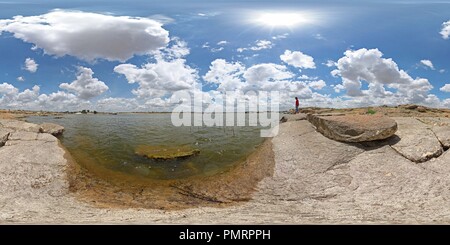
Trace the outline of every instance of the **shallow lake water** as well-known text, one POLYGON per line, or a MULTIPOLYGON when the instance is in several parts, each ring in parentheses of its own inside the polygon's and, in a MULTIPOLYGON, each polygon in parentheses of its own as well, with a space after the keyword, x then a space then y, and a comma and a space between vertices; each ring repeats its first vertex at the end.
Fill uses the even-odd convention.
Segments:
POLYGON ((69 151, 75 160, 86 168, 106 169, 137 176, 154 179, 175 179, 198 175, 212 175, 228 169, 243 160, 263 142, 264 138, 260 137, 260 127, 208 127, 204 126, 178 127, 173 126, 169 113, 156 113, 152 114, 123 114, 113 115, 99 114, 65 115, 60 118, 51 116, 41 117, 36 116, 30 117, 26 120, 35 123, 50 122, 65 126, 65 132, 59 139, 69 151), (141 145, 174 146, 186 146, 201 150, 199 154, 184 159, 162 160, 149 159, 135 154, 136 148, 141 145))

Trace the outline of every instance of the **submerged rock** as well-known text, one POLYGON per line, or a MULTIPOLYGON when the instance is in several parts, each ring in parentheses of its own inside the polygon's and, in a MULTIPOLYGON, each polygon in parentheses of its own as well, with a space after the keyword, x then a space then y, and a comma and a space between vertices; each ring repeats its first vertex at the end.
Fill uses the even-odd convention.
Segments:
POLYGON ((315 126, 318 132, 331 139, 344 142, 361 142, 385 139, 391 137, 397 131, 397 123, 392 119, 385 116, 371 115, 348 115, 338 116, 334 115, 330 116, 317 115, 309 114, 307 117, 308 121, 315 126))
POLYGON ((182 158, 191 156, 199 154, 201 152, 197 149, 195 149, 188 146, 170 146, 172 147, 165 146, 161 146, 141 145, 136 148, 135 153, 138 155, 146 157, 152 159, 157 159, 166 160, 171 159, 182 158))
POLYGON ((40 125, 41 130, 39 131, 42 133, 47 133, 51 134, 55 136, 61 135, 64 131, 64 127, 53 123, 44 123, 40 125))

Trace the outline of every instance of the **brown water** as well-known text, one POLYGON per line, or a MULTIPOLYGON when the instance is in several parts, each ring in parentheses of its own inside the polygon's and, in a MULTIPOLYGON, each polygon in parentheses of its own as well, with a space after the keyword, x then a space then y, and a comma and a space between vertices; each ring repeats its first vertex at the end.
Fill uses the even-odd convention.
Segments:
POLYGON ((59 119, 52 117, 30 117, 26 120, 34 123, 51 122, 64 126, 65 130, 64 134, 60 139, 64 145, 69 151, 77 162, 89 169, 107 169, 130 175, 153 179, 175 179, 198 175, 212 175, 227 170, 247 157, 265 139, 260 137, 260 127, 174 127, 170 120, 170 114, 136 114, 96 115, 66 115, 59 119), (152 160, 135 154, 135 149, 140 145, 177 146, 187 146, 201 150, 199 154, 185 159, 163 160, 152 160))

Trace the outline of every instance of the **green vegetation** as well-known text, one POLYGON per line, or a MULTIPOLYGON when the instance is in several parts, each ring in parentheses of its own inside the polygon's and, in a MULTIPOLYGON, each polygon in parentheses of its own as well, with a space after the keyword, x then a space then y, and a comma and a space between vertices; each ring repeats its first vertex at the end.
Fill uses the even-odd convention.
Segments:
POLYGON ((370 108, 368 108, 367 113, 368 114, 372 115, 376 113, 376 111, 370 108))

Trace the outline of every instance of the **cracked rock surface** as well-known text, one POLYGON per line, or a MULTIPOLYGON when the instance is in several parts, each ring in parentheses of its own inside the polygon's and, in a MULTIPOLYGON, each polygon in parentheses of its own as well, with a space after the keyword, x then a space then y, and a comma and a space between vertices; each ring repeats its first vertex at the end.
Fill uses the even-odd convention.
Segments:
POLYGON ((398 130, 396 134, 400 139, 398 142, 391 144, 392 148, 405 157, 410 160, 418 163, 427 161, 432 158, 439 157, 443 152, 443 148, 435 133, 429 125, 425 124, 414 118, 409 118, 406 117, 402 118, 394 118, 398 124, 398 130))
POLYGON ((427 125, 431 127, 431 129, 440 142, 444 149, 446 150, 450 148, 450 118, 437 118, 429 117, 427 118, 422 118, 418 119, 418 120, 427 125))

